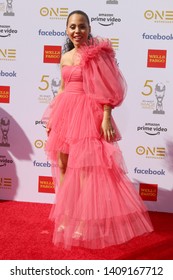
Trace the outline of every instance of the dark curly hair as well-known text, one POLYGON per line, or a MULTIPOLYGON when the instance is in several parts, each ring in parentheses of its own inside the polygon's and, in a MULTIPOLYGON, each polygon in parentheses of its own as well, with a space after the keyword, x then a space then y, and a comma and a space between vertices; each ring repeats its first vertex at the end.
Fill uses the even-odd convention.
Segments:
MULTIPOLYGON (((68 15, 66 23, 66 27, 68 25, 69 19, 71 15, 76 14, 83 15, 86 19, 89 26, 90 26, 90 21, 88 15, 84 12, 80 10, 75 10, 73 11, 68 15)), ((68 51, 72 50, 74 47, 74 46, 71 40, 67 37, 66 36, 66 40, 64 45, 63 48, 62 52, 65 53, 68 51)), ((89 34, 88 39, 92 38, 92 36, 93 35, 89 34)))

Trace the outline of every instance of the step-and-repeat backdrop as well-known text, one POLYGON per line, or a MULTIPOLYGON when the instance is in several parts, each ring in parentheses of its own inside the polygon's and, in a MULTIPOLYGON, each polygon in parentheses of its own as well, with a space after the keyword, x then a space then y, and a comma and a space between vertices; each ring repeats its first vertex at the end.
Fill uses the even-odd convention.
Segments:
POLYGON ((53 203, 55 194, 51 174, 51 166, 44 152, 44 147, 46 139, 45 124, 41 121, 42 115, 48 105, 56 95, 60 80, 59 64, 61 52, 61 48, 65 41, 66 35, 65 27, 68 14, 72 11, 78 9, 85 11, 89 15, 93 36, 109 37, 116 52, 117 61, 127 81, 128 91, 124 103, 112 112, 122 134, 122 139, 119 143, 128 169, 128 175, 139 192, 148 208, 154 211, 173 212, 173 88, 173 8, 171 0, 155 1, 97 0, 93 1, 75 0, 62 1, 44 0, 31 1, 15 0, 0 0, 0 199, 23 201, 53 203))

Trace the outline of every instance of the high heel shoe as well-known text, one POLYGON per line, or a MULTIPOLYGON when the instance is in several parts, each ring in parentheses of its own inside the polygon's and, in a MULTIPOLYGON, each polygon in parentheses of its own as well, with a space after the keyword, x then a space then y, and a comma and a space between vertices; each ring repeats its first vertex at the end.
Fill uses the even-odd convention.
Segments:
POLYGON ((63 232, 65 230, 65 226, 64 225, 60 225, 57 230, 57 232, 63 232))
POLYGON ((72 237, 72 238, 77 240, 82 239, 82 233, 78 231, 75 231, 72 237))

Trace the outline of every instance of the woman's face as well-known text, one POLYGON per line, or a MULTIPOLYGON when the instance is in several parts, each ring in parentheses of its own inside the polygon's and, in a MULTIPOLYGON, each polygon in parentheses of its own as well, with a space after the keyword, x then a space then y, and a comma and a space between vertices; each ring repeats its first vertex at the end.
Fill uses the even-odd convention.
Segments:
POLYGON ((72 14, 69 18, 66 30, 67 35, 74 45, 74 47, 80 47, 81 44, 85 42, 87 42, 90 31, 90 27, 87 20, 85 16, 80 14, 72 14))

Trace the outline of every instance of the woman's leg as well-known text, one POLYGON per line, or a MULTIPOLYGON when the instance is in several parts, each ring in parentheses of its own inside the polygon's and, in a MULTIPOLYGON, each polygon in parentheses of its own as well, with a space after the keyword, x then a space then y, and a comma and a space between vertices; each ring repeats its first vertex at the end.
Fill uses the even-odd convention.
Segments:
POLYGON ((60 152, 58 156, 58 164, 60 171, 60 186, 61 186, 64 180, 64 178, 67 166, 68 158, 68 154, 63 154, 65 153, 60 152))
MULTIPOLYGON (((67 166, 68 158, 68 154, 65 154, 60 152, 58 155, 58 164, 60 172, 59 187, 61 187, 64 180, 64 178, 67 166)), ((67 217, 64 215, 61 219, 61 220, 57 229, 57 232, 63 232, 65 229, 67 222, 67 217)))

